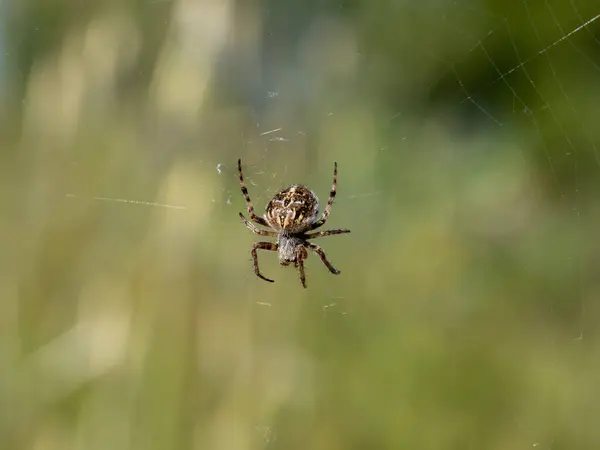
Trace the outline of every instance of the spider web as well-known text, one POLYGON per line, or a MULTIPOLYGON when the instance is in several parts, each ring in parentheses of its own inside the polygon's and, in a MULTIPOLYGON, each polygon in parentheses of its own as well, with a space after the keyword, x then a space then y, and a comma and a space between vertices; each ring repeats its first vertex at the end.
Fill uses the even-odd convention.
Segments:
MULTIPOLYGON (((452 117, 453 126, 460 122, 463 136, 483 136, 492 141, 503 140, 507 145, 520 147, 521 158, 533 167, 531 177, 542 181, 543 188, 528 192, 535 200, 553 213, 546 214, 550 221, 553 214, 562 215, 562 225, 550 226, 557 240, 564 230, 574 238, 566 240, 565 251, 549 251, 546 257, 570 290, 547 306, 548 317, 560 323, 564 315, 569 316, 563 323, 567 329, 565 339, 584 346, 588 331, 586 310, 593 287, 589 280, 594 278, 587 269, 594 252, 585 250, 591 236, 589 218, 595 207, 594 195, 598 185, 593 181, 600 173, 600 153, 598 146, 597 107, 591 106, 588 96, 597 98, 600 85, 600 7, 590 2, 560 2, 519 0, 517 11, 510 14, 492 13, 468 2, 405 4, 399 7, 408 14, 418 13, 426 25, 417 36, 410 34, 408 46, 418 55, 410 61, 436 61, 442 68, 438 76, 428 85, 429 98, 420 105, 421 120, 426 123, 431 116, 452 117), (444 53, 420 44, 427 41, 430 32, 447 36, 455 45, 451 51, 444 53)), ((394 195, 398 187, 388 184, 363 191, 352 192, 353 187, 346 184, 343 164, 340 170, 340 191, 333 209, 333 217, 350 210, 346 216, 367 215, 372 220, 378 220, 378 213, 372 206, 372 200, 394 195)), ((265 157, 260 166, 282 152, 292 151, 293 143, 306 138, 305 129, 293 129, 273 119, 257 123, 257 139, 263 147, 265 157)), ((401 130, 375 150, 380 155, 422 145, 418 132, 401 121, 415 112, 399 109, 385 119, 385 126, 401 130)), ((324 316, 353 314, 346 302, 348 292, 333 286, 327 290, 330 301, 323 303, 324 316)), ((278 189, 274 181, 287 177, 275 170, 257 183, 259 187, 278 189)), ((265 97, 275 105, 289 93, 271 88, 265 97)), ((553 442, 534 442, 533 447, 551 448, 553 442)), ((332 110, 319 117, 323 122, 340 111, 332 110)), ((318 167, 319 179, 327 176, 327 170, 318 167)), ((245 144, 254 144, 255 140, 245 138, 245 144)), ((489 151, 502 151, 501 145, 489 151)), ((527 272, 529 268, 525 264, 520 270, 527 272)), ((530 253, 545 254, 538 249, 530 253)))
MULTIPOLYGON (((592 193, 589 181, 581 185, 582 163, 587 179, 597 175, 600 162, 595 126, 586 117, 590 110, 579 107, 585 99, 579 80, 572 73, 583 69, 588 77, 598 76, 600 71, 598 56, 600 40, 595 33, 600 25, 600 8, 572 0, 555 5, 548 1, 534 4, 525 0, 520 0, 520 10, 509 15, 495 14, 465 2, 446 4, 404 5, 400 7, 408 14, 419 14, 425 25, 418 36, 409 35, 411 41, 426 42, 428 34, 436 30, 456 43, 450 57, 426 46, 418 50, 416 60, 441 62, 441 74, 429 85, 430 101, 422 116, 434 115, 441 104, 454 117, 461 117, 465 126, 482 128, 491 136, 506 135, 510 141, 510 131, 519 128, 535 142, 544 161, 540 166, 553 199, 569 209, 577 227, 581 227, 582 195, 588 198, 592 193), (486 76, 473 77, 473 66, 486 76)), ((285 180, 287 174, 278 172, 268 173, 268 161, 283 151, 293 151, 299 142, 306 143, 306 129, 293 129, 274 118, 263 119, 256 121, 257 133, 251 138, 243 137, 246 146, 263 146, 265 158, 251 177, 250 183, 266 190, 263 198, 255 192, 256 203, 264 202, 285 180)), ((386 190, 374 189, 368 192, 341 193, 333 211, 343 209, 339 199, 348 199, 352 211, 364 210, 373 196, 387 194, 386 190)), ((581 248, 572 247, 564 263, 574 267, 580 278, 578 285, 582 290, 584 276, 581 248)), ((387 142, 379 151, 411 146, 415 132, 406 127, 402 131, 402 142, 387 142)), ((268 87, 264 96, 266 102, 272 106, 289 99, 289 92, 268 87)), ((579 301, 582 316, 578 336, 584 338, 583 316, 585 309, 583 292, 574 295, 579 301)), ((400 110, 387 119, 399 128, 403 127, 400 120, 408 111, 400 110)), ((332 110, 319 117, 323 122, 340 111, 332 110)), ((326 168, 318 168, 320 179, 328 176, 326 168)), ((344 185, 344 167, 339 175, 344 185)))
MULTIPOLYGON (((583 229, 582 196, 588 198, 594 191, 589 179, 597 175, 600 164, 596 128, 589 118, 589 106, 585 107, 586 96, 573 72, 584 71, 594 89, 593 79, 600 71, 598 56, 600 41, 596 31, 600 23, 600 9, 591 2, 568 1, 554 4, 547 0, 542 3, 520 0, 518 11, 508 14, 492 13, 475 3, 466 2, 411 4, 397 6, 403 13, 416 16, 423 25, 421 30, 413 30, 407 35, 398 34, 398 40, 408 40, 416 62, 436 63, 441 70, 428 83, 429 99, 419 105, 421 120, 426 121, 443 109, 467 128, 467 135, 474 127, 486 131, 493 139, 502 134, 510 142, 513 129, 522 129, 540 150, 542 174, 552 198, 569 209, 577 228, 583 229), (425 45, 433 31, 454 44, 448 52, 442 52, 437 45, 425 45), (415 52, 414 42, 423 43, 415 52), (480 75, 473 77, 474 66, 480 75)), ((248 160, 246 175, 253 201, 259 211, 271 195, 284 185, 290 183, 287 166, 273 160, 280 155, 310 147, 311 129, 302 125, 293 126, 266 112, 297 101, 311 88, 294 73, 294 82, 289 82, 289 75, 269 69, 269 60, 266 56, 264 84, 251 84, 250 103, 255 115, 254 131, 242 133, 238 140, 248 151, 255 147, 261 148, 264 156, 260 162, 248 160)), ((362 191, 344 185, 345 167, 340 168, 341 188, 333 211, 368 212, 371 201, 389 194, 393 186, 378 186, 362 191)), ((386 126, 400 128, 402 137, 395 136, 374 151, 385 153, 415 145, 418 134, 401 120, 413 112, 399 109, 386 118, 386 126)), ((228 182, 235 178, 235 165, 226 160, 203 155, 199 163, 210 167, 229 181, 222 186, 223 207, 230 208, 239 198, 236 185, 228 182)), ((583 340, 585 303, 583 290, 584 274, 582 249, 572 245, 564 263, 579 274, 577 300, 580 306, 581 318, 577 336, 583 340)), ((188 211, 194 207, 188 205, 156 203, 143 199, 97 196, 92 200, 133 204, 188 211)), ((331 291, 331 301, 323 305, 323 311, 346 313, 342 306, 345 294, 331 291)), ((318 183, 322 197, 330 181, 329 166, 319 167, 312 182, 318 183)), ((267 26, 266 48, 281 32, 281 17, 274 14, 274 18, 267 26)), ((321 124, 342 111, 334 106, 314 120, 321 124)), ((289 37, 301 34, 292 28, 282 33, 289 37)), ((369 59, 371 50, 366 49, 361 56, 369 59)), ((274 57, 277 65, 282 65, 282 57, 274 57)), ((302 73, 290 59, 288 65, 302 73)), ((221 199, 215 197, 212 202, 219 203, 221 199)), ((523 149, 523 158, 530 158, 523 149)), ((257 302, 263 306, 271 303, 257 302)))
MULTIPOLYGON (((600 44, 597 33, 600 22, 600 8, 588 6, 585 15, 574 0, 553 5, 549 0, 544 1, 541 14, 539 4, 521 0, 522 19, 491 15, 481 11, 482 16, 496 23, 482 38, 468 36, 476 42, 463 59, 450 63, 449 75, 462 92, 461 106, 469 105, 480 118, 479 123, 488 123, 493 128, 503 128, 520 123, 532 132, 542 149, 551 190, 555 192, 556 200, 570 209, 575 229, 584 236, 585 230, 582 217, 582 195, 589 198, 590 192, 582 192, 580 180, 581 160, 589 164, 583 171, 597 175, 600 164, 600 155, 597 145, 598 136, 585 118, 586 112, 579 109, 578 104, 582 101, 577 84, 567 73, 585 67, 592 76, 600 74, 600 62, 598 55, 600 44), (481 58, 492 75, 492 80, 484 85, 472 85, 461 74, 461 66, 474 58, 481 58), (506 99, 511 99, 512 107, 510 111, 497 112, 486 106, 490 90, 496 90, 506 99), (509 48, 516 63, 506 68, 494 54, 494 44, 499 38, 504 44, 504 48, 509 48), (532 47, 521 49, 515 37, 516 31, 524 24, 528 25, 525 32, 533 36, 532 47), (557 172, 557 161, 564 166, 567 159, 568 174, 557 172), (532 12, 533 7, 538 9, 537 14, 532 12), (582 153, 590 156, 582 158, 582 153)), ((571 247, 562 263, 573 268, 569 272, 576 274, 577 291, 571 293, 579 304, 580 314, 578 340, 583 340, 585 335, 585 318, 584 265, 582 248, 576 245, 571 247)), ((474 11, 455 2, 454 7, 474 11)), ((588 183, 583 189, 591 189, 588 183)))
MULTIPOLYGON (((324 205, 330 187, 334 156, 340 164, 340 186, 327 228, 347 227, 353 230, 345 244, 322 242, 342 276, 316 275, 318 260, 312 259, 306 274, 310 285, 331 276, 332 282, 317 291, 317 312, 329 326, 356 319, 361 302, 355 298, 366 291, 382 297, 392 295, 378 291, 381 285, 397 281, 376 279, 360 290, 349 275, 367 264, 373 273, 386 268, 384 263, 365 258, 374 246, 381 256, 396 250, 381 235, 406 232, 378 222, 390 209, 415 211, 438 174, 446 182, 429 194, 434 197, 447 187, 470 179, 467 190, 478 210, 470 216, 466 233, 484 233, 478 242, 514 239, 525 228, 533 236, 526 212, 530 204, 541 232, 535 249, 517 241, 525 262, 502 278, 509 285, 511 276, 531 272, 548 283, 554 275, 559 299, 548 300, 547 319, 564 324, 565 332, 548 338, 576 343, 574 349, 585 349, 592 331, 589 299, 597 292, 594 273, 596 200, 600 160, 597 102, 600 92, 600 5, 579 0, 533 2, 521 0, 510 14, 484 9, 479 2, 393 2, 403 15, 413 17, 422 25, 404 33, 395 29, 396 50, 408 52, 405 72, 416 71, 399 90, 414 87, 422 96, 403 93, 398 101, 388 101, 385 114, 375 115, 371 140, 353 142, 363 124, 360 120, 336 133, 338 148, 302 168, 308 179, 294 180, 296 169, 289 161, 300 153, 312 162, 316 130, 345 112, 344 101, 358 94, 349 91, 325 96, 311 70, 319 67, 318 60, 303 66, 285 52, 269 53, 269 48, 298 49, 299 40, 305 43, 303 33, 281 17, 302 17, 302 6, 273 2, 267 8, 273 17, 266 21, 264 71, 261 81, 252 80, 252 71, 241 70, 246 98, 254 119, 249 130, 220 133, 221 141, 236 133, 232 152, 202 154, 194 161, 221 179, 219 189, 202 192, 222 215, 222 228, 227 231, 244 205, 238 188, 235 163, 241 146, 245 177, 256 211, 261 212, 269 197, 282 187, 300 181, 316 191, 324 205), (477 201, 478 189, 485 190, 485 184, 473 182, 481 165, 460 170, 460 163, 451 160, 476 161, 484 153, 517 153, 525 168, 518 176, 532 183, 525 192, 531 202, 514 205, 523 216, 512 218, 510 201, 521 202, 518 196, 487 205, 489 196, 477 201), (278 113, 297 103, 320 103, 312 122, 282 119, 278 113), (477 213, 501 210, 478 223, 477 213), (553 244, 549 234, 565 248, 540 251, 553 244), (406 160, 399 176, 391 169, 406 160), (552 268, 551 277, 538 273, 552 268), (343 251, 352 258, 337 257, 343 251)), ((112 192, 65 192, 66 198, 110 204, 120 208, 151 208, 171 214, 169 224, 186 216, 205 212, 182 193, 188 188, 177 185, 167 201, 159 201, 112 192)), ((252 273, 250 258, 245 258, 242 282, 248 284, 247 296, 265 317, 296 302, 274 302, 260 296, 263 288, 252 273)), ((380 62, 376 50, 367 46, 357 51, 357 70, 366 80, 371 61, 380 62)), ((281 444, 280 433, 273 424, 258 423, 255 430, 266 446, 281 444)), ((418 255, 398 250, 398 273, 419 263, 418 255)), ((291 269, 284 275, 277 271, 279 286, 294 282, 292 289, 302 290, 291 269)), ((381 92, 373 86, 366 99, 381 109, 381 92)), ((263 272, 268 275, 277 267, 276 258, 262 258, 263 272)), ((318 32, 304 48, 309 57, 321 44, 318 32)), ((340 2, 329 16, 342 15, 351 8, 340 2)), ((533 327, 539 310, 532 306, 532 314, 523 320, 533 327)), ((244 250, 224 258, 230 264, 248 253, 244 250)), ((433 309, 455 309, 436 298, 433 309)), ((377 31, 378 23, 366 23, 367 34, 377 31)), ((551 442, 533 442, 533 447, 550 448, 551 442)), ((504 299, 513 306, 528 299, 504 299)), ((400 273, 398 284, 410 281, 400 273)), ((488 171, 481 176, 498 176, 498 172, 488 171)), ((191 225, 187 236, 197 237, 191 225)), ((519 160, 509 160, 518 169, 519 160)), ((437 278, 426 282, 435 286, 437 278)), ((413 307, 405 301, 402 308, 413 307)))

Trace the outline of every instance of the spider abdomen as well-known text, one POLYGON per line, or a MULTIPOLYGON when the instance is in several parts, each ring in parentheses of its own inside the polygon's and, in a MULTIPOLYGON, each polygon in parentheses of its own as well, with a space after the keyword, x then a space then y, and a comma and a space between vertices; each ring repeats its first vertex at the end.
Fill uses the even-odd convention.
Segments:
POLYGON ((265 212, 265 218, 271 227, 276 230, 291 233, 298 233, 304 231, 317 219, 319 203, 316 195, 304 185, 293 185, 275 194, 267 205, 265 212))

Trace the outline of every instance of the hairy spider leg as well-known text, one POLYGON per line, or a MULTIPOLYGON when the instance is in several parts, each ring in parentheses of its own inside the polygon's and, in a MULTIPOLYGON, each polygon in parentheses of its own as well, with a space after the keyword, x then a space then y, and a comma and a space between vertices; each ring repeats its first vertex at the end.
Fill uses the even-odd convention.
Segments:
POLYGON ((257 251, 259 249, 271 251, 278 251, 278 244, 274 243, 266 242, 255 242, 252 247, 251 254, 252 254, 253 262, 254 273, 260 278, 271 283, 275 281, 265 277, 260 273, 258 262, 258 258, 257 251))
POLYGON ((313 233, 305 235, 304 239, 311 239, 333 235, 348 233, 352 232, 351 231, 347 229, 334 229, 332 230, 328 230, 320 231, 313 233))
POLYGON ((238 159, 238 171, 240 186, 246 202, 247 204, 247 210, 251 220, 262 226, 269 227, 267 221, 262 217, 255 215, 253 204, 251 200, 244 180, 241 163, 241 159, 238 159))
POLYGON ((332 205, 335 199, 338 181, 337 180, 337 162, 334 162, 334 170, 333 183, 330 192, 329 198, 326 206, 321 218, 310 226, 307 231, 313 230, 325 224, 331 212, 332 205))
POLYGON ((304 266, 304 260, 308 257, 308 253, 306 249, 303 245, 298 245, 296 248, 296 266, 298 269, 300 280, 304 288, 307 288, 306 281, 305 271, 304 266))
POLYGON ((322 262, 329 270, 332 274, 336 274, 336 275, 340 274, 340 271, 333 267, 331 263, 328 261, 325 253, 323 249, 319 246, 315 244, 309 243, 307 243, 308 247, 316 253, 318 254, 322 262))
POLYGON ((239 213, 239 215, 242 220, 248 229, 249 229, 256 234, 264 236, 268 236, 275 237, 277 236, 277 233, 273 231, 267 230, 258 229, 257 227, 245 218, 242 213, 239 213))

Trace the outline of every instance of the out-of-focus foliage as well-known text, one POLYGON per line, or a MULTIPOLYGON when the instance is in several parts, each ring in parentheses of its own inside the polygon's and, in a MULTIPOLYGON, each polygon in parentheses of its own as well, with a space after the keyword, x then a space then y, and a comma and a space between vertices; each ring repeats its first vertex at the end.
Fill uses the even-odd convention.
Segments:
POLYGON ((149 0, 101 2, 25 0, 3 4, 0 67, 0 205, 0 449, 303 449, 599 449, 600 341, 598 334, 599 177, 600 7, 595 1, 544 2, 388 1, 321 2, 196 0, 149 0), (332 277, 314 255, 307 262, 308 289, 303 291, 294 268, 279 269, 275 254, 260 254, 261 271, 277 282, 268 284, 253 276, 249 249, 260 237, 249 233, 237 216, 246 207, 238 186, 235 161, 242 156, 251 196, 259 211, 275 190, 294 182, 307 183, 325 203, 335 160, 339 165, 339 192, 326 228, 348 227, 353 233, 319 241, 342 275, 332 277))

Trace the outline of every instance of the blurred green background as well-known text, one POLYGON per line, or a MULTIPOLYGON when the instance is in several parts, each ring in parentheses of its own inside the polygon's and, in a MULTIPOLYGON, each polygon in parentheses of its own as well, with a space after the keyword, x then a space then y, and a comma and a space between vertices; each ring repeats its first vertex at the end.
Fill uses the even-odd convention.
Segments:
POLYGON ((1 185, 0 320, 0 449, 184 449, 229 450, 246 449, 591 450, 600 448, 599 222, 600 218, 600 7, 597 1, 328 1, 140 0, 116 1, 17 0, 0 3, 0 181, 1 185), (239 222, 238 213, 245 210, 234 163, 241 156, 251 196, 259 212, 278 189, 293 183, 306 183, 326 202, 335 160, 339 165, 339 193, 326 228, 350 228, 353 233, 319 240, 341 275, 333 277, 314 255, 307 262, 308 289, 302 289, 294 268, 279 268, 275 254, 260 254, 261 272, 277 281, 267 284, 253 275, 249 248, 258 239, 239 222))

